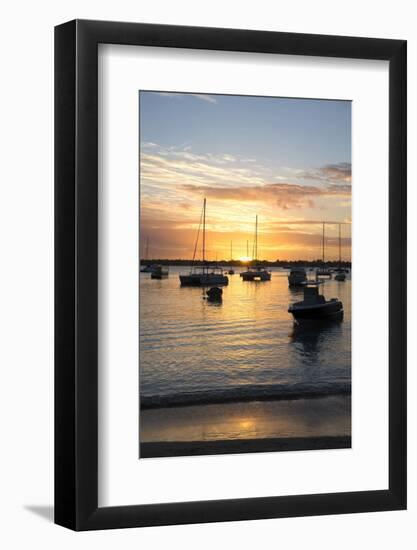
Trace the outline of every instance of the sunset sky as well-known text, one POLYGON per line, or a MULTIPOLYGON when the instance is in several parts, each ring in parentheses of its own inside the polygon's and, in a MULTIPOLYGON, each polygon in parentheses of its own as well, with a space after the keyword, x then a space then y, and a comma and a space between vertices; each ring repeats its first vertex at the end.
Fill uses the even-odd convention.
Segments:
POLYGON ((246 256, 247 240, 251 257, 256 213, 259 217, 258 238, 258 259, 274 260, 315 259, 321 257, 321 225, 314 222, 326 221, 326 259, 338 259, 338 222, 343 222, 342 231, 343 260, 351 260, 351 103, 347 101, 314 100, 152 92, 140 92, 140 139, 141 257, 145 257, 145 241, 149 238, 149 257, 154 258, 192 258, 204 196, 207 197, 207 255, 209 259, 230 259, 230 244, 232 240, 234 260, 246 256))

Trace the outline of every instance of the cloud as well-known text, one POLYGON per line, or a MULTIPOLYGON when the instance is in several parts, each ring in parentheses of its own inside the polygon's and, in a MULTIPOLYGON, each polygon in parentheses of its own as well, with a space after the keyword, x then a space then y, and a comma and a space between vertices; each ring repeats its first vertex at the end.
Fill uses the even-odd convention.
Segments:
POLYGON ((151 142, 142 142, 141 145, 142 148, 156 148, 159 146, 155 143, 151 142))
POLYGON ((185 149, 174 150, 167 148, 142 147, 140 158, 140 170, 141 184, 157 187, 161 189, 169 185, 184 185, 211 186, 218 185, 222 186, 259 185, 265 183, 265 177, 259 169, 253 167, 251 163, 247 164, 245 160, 235 155, 225 154, 197 154, 185 149))
POLYGON ((186 93, 174 92, 157 92, 157 95, 164 97, 168 97, 182 99, 180 98, 187 97, 193 97, 201 100, 205 102, 213 104, 217 104, 218 103, 217 98, 213 96, 208 94, 186 93))
MULTIPOLYGON (((270 222, 270 226, 290 226, 294 225, 297 226, 302 225, 300 226, 306 225, 321 226, 324 220, 317 220, 295 219, 284 219, 286 220, 281 220, 270 222)), ((342 224, 345 225, 351 225, 351 221, 345 219, 340 221, 328 220, 326 219, 325 223, 329 226, 342 224)))
POLYGON ((351 163, 343 162, 342 163, 330 164, 321 167, 317 169, 311 169, 300 173, 300 177, 304 179, 311 179, 321 181, 337 183, 351 183, 351 163))
POLYGON ((189 185, 182 185, 182 189, 190 192, 225 201, 230 200, 235 201, 268 202, 273 201, 277 206, 283 210, 288 210, 293 208, 314 207, 316 199, 332 197, 350 197, 351 193, 351 189, 350 185, 337 185, 331 184, 321 187, 301 185, 289 183, 271 183, 263 185, 231 187, 217 187, 189 185))

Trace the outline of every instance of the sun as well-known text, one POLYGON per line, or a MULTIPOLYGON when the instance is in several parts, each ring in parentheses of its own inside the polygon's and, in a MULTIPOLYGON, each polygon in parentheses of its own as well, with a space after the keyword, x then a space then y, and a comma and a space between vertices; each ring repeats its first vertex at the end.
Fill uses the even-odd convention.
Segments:
POLYGON ((247 263, 251 261, 252 259, 251 257, 247 256, 243 256, 239 258, 239 261, 243 263, 247 263))

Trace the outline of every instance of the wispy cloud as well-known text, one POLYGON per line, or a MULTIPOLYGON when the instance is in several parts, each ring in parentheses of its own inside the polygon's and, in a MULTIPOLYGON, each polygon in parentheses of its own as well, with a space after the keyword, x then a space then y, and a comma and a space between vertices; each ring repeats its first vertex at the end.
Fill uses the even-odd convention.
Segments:
MULTIPOLYGON (((244 256, 247 241, 252 239, 255 214, 259 214, 259 232, 265 257, 298 257, 302 248, 307 257, 316 257, 321 237, 320 221, 327 218, 329 238, 333 232, 337 241, 337 222, 349 219, 351 189, 349 176, 350 166, 340 164, 328 165, 310 170, 287 171, 286 178, 279 178, 279 170, 272 165, 264 164, 259 160, 229 152, 203 153, 194 151, 188 142, 178 146, 162 146, 153 142, 142 142, 140 160, 141 204, 141 231, 150 237, 154 251, 158 250, 158 257, 189 257, 193 250, 203 197, 209 198, 207 224, 209 244, 207 249, 220 254, 229 251, 231 239, 244 256), (308 180, 300 174, 308 174, 308 180)), ((349 239, 350 231, 345 225, 344 238, 349 239)))
POLYGON ((317 169, 312 169, 301 172, 299 175, 301 178, 312 179, 320 181, 328 182, 341 183, 350 183, 352 174, 351 169, 351 163, 342 162, 344 163, 330 164, 321 167, 317 169))
POLYGON ((216 97, 208 94, 189 93, 171 92, 156 92, 158 96, 176 98, 180 99, 184 97, 193 97, 201 100, 205 102, 213 104, 217 104, 218 102, 216 97))
POLYGON ((351 189, 350 185, 327 185, 323 187, 319 187, 286 183, 271 183, 266 185, 234 187, 220 187, 198 186, 183 185, 182 189, 217 199, 224 200, 261 202, 268 202, 273 201, 281 209, 286 210, 305 207, 312 208, 315 206, 315 199, 325 197, 349 197, 351 193, 351 189))

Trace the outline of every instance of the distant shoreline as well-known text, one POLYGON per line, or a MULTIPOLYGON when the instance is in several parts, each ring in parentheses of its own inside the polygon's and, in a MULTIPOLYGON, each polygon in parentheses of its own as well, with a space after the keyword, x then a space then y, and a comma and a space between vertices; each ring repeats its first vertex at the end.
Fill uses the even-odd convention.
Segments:
POLYGON ((146 442, 140 444, 140 458, 187 456, 229 454, 251 453, 260 452, 277 452, 311 450, 332 449, 344 449, 351 448, 351 436, 319 436, 317 437, 298 437, 255 439, 223 440, 211 441, 189 441, 155 442, 146 442))
MULTIPOLYGON (((213 260, 205 262, 199 261, 194 261, 187 259, 177 259, 173 260, 169 259, 140 259, 140 265, 160 264, 161 265, 184 266, 199 266, 204 264, 208 264, 224 266, 231 266, 245 268, 253 262, 242 262, 238 260, 221 260, 215 261, 213 260)), ((261 260, 256 261, 256 265, 261 265, 267 267, 293 267, 302 266, 319 268, 320 267, 339 267, 339 260, 322 262, 321 260, 294 260, 290 261, 284 260, 271 261, 261 260)), ((340 266, 342 267, 351 269, 351 261, 341 261, 340 266)))

